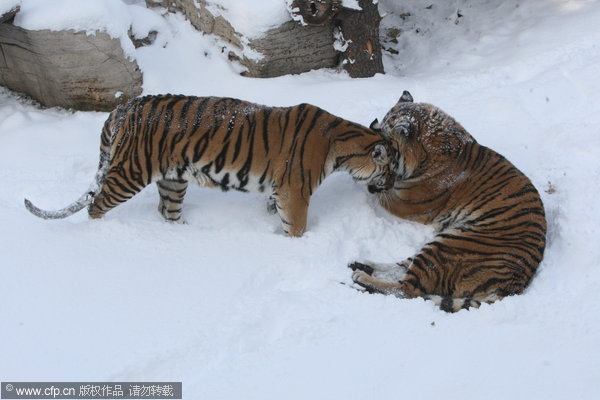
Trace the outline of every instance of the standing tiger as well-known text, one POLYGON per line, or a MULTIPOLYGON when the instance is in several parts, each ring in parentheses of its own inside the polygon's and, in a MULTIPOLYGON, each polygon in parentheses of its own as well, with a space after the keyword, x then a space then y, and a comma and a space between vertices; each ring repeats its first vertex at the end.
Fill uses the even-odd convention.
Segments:
POLYGON ((129 199, 152 182, 156 182, 160 196, 159 211, 167 221, 181 222, 182 203, 189 180, 202 185, 242 191, 263 192, 272 196, 271 211, 279 213, 284 232, 291 236, 301 236, 305 230, 310 197, 323 180, 334 171, 348 171, 356 181, 369 185, 369 191, 376 192, 393 186, 394 178, 391 161, 397 158, 392 156, 389 142, 370 129, 335 116, 313 105, 303 104, 291 107, 269 107, 231 98, 152 95, 134 99, 119 107, 110 114, 102 129, 99 167, 94 181, 88 191, 72 204, 58 211, 43 211, 25 199, 26 208, 35 215, 47 219, 65 218, 87 206, 90 218, 99 218, 113 208, 129 199))
POLYGON ((413 257, 397 264, 355 263, 348 265, 354 270, 353 280, 368 291, 394 295, 405 298, 423 297, 432 300, 444 311, 455 312, 462 308, 479 307, 482 301, 490 303, 506 296, 522 293, 530 281, 542 259, 545 247, 546 223, 543 205, 538 193, 528 178, 502 156, 477 142, 461 125, 438 108, 429 104, 414 103, 411 94, 405 91, 399 101, 386 115, 380 127, 375 120, 371 128, 380 130, 396 144, 399 158, 396 181, 393 189, 377 195, 382 206, 396 216, 427 224, 433 224, 438 234, 413 257))

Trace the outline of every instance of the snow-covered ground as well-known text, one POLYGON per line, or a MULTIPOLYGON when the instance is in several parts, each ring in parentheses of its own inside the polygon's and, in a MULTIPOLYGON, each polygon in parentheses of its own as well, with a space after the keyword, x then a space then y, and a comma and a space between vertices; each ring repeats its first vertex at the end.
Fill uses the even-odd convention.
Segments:
POLYGON ((213 40, 194 31, 181 16, 167 16, 154 45, 134 50, 144 74, 144 92, 231 96, 270 105, 291 105, 307 101, 363 125, 383 116, 406 88, 417 100, 434 103, 455 117, 482 143, 503 154, 531 178, 543 196, 549 224, 548 245, 543 263, 526 294, 469 311, 446 315, 429 302, 360 293, 341 283, 351 283, 347 263, 357 259, 397 261, 414 254, 433 234, 430 228, 392 218, 344 173, 331 176, 318 190, 310 207, 308 232, 299 240, 282 236, 277 216, 268 215, 263 196, 190 187, 183 210, 189 225, 163 223, 157 212, 158 193, 153 186, 96 222, 82 212, 66 220, 44 221, 30 215, 22 205, 25 196, 44 208, 60 208, 78 197, 92 180, 97 164, 100 129, 107 114, 40 108, 5 90, 0 90, 0 358, 1 381, 183 381, 184 399, 360 399, 381 398, 596 399, 600 390, 600 95, 600 1, 576 0, 530 1, 432 1, 432 9, 415 0, 398 5, 380 0, 382 9, 411 15, 397 20, 413 41, 398 40, 399 55, 385 58, 388 74, 356 81, 331 70, 270 79, 251 79, 238 76, 213 40), (413 22, 424 27, 412 36, 413 22))

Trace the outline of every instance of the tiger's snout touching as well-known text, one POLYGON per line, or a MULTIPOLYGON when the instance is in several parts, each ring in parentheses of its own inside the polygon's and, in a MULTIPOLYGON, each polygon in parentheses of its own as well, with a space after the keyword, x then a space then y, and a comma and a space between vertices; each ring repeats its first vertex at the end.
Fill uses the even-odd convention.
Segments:
POLYGON ((379 193, 386 189, 383 183, 379 182, 377 183, 376 183, 368 185, 368 189, 369 193, 379 193))
POLYGON ((131 198, 149 184, 156 183, 160 197, 158 210, 167 221, 182 222, 182 205, 189 180, 204 186, 270 194, 269 209, 279 214, 283 231, 290 236, 301 236, 306 228, 307 212, 311 196, 324 179, 334 171, 347 171, 358 182, 382 191, 393 185, 394 176, 390 168, 390 142, 369 128, 340 118, 310 104, 302 104, 291 107, 269 107, 231 98, 154 95, 133 99, 110 114, 102 130, 99 167, 93 184, 77 201, 59 211, 44 211, 25 200, 26 208, 35 215, 47 219, 64 218, 86 207, 91 218, 99 218, 115 207, 131 198))
POLYGON ((378 193, 393 188, 395 177, 394 163, 392 162, 395 160, 393 149, 390 142, 376 146, 371 155, 374 163, 376 167, 373 175, 368 182, 368 191, 371 193, 378 193))
POLYGON ((399 263, 386 264, 369 262, 350 264, 353 281, 370 292, 394 295, 403 298, 422 297, 433 301, 444 311, 454 312, 464 308, 477 307, 483 302, 490 303, 507 296, 522 293, 533 277, 543 257, 546 241, 546 222, 544 208, 539 194, 529 179, 504 157, 477 142, 458 122, 433 105, 413 102, 412 96, 406 90, 396 105, 388 112, 380 126, 375 120, 370 129, 379 132, 393 143, 397 153, 393 189, 378 192, 380 204, 395 216, 435 226, 437 234, 418 254, 399 263))
POLYGON ((378 193, 393 188, 395 177, 394 159, 395 161, 394 151, 390 141, 381 139, 370 151, 360 154, 355 154, 353 159, 347 162, 347 167, 356 182, 366 184, 370 193, 378 193))
POLYGON ((370 193, 380 193, 392 189, 394 185, 395 178, 394 169, 388 166, 378 177, 370 181, 367 187, 370 193))

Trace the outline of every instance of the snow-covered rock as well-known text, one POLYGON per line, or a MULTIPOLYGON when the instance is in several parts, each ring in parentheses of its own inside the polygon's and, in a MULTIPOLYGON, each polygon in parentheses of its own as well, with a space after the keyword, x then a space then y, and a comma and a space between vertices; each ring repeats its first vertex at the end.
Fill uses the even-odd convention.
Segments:
MULTIPOLYGON (((82 110, 111 110, 118 104, 141 93, 142 75, 135 59, 135 48, 128 34, 140 36, 147 34, 157 24, 148 23, 148 18, 156 15, 143 7, 127 5, 120 0, 97 0, 93 2, 84 2, 77 0, 23 0, 18 3, 20 9, 12 22, 6 21, 0 25, 0 44, 3 54, 0 64, 0 84, 24 93, 48 107, 57 106, 82 110)), ((2 9, 16 5, 11 1, 0 4, 2 9)))

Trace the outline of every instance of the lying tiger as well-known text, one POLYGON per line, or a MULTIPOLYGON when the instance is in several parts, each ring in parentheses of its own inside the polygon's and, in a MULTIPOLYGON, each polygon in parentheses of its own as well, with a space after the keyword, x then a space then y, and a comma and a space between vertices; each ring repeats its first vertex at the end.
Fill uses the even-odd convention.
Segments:
POLYGON ((152 182, 156 182, 160 196, 159 211, 167 221, 181 222, 182 203, 189 180, 205 186, 269 194, 272 200, 271 209, 279 213, 284 232, 291 236, 301 236, 305 230, 310 197, 323 180, 334 171, 347 171, 358 182, 368 185, 369 191, 375 192, 391 188, 394 181, 392 147, 382 136, 367 128, 335 116, 313 105, 303 104, 291 107, 269 107, 231 98, 153 95, 134 99, 119 107, 110 114, 102 129, 99 168, 91 187, 77 201, 58 211, 43 211, 25 199, 25 207, 36 216, 47 219, 64 218, 88 206, 89 217, 99 218, 113 208, 131 198, 152 182))
POLYGON ((414 103, 411 94, 405 91, 399 101, 386 115, 380 127, 375 120, 371 128, 379 129, 397 145, 399 163, 394 189, 377 194, 382 206, 396 216, 427 224, 433 224, 438 234, 413 257, 397 264, 361 263, 356 262, 348 266, 354 270, 353 280, 369 291, 409 298, 422 297, 433 300, 443 311, 454 312, 462 308, 479 307, 482 302, 492 302, 506 296, 522 293, 530 281, 542 259, 546 240, 546 222, 543 204, 537 191, 528 178, 502 156, 477 142, 461 125, 438 108, 429 104, 414 103))

